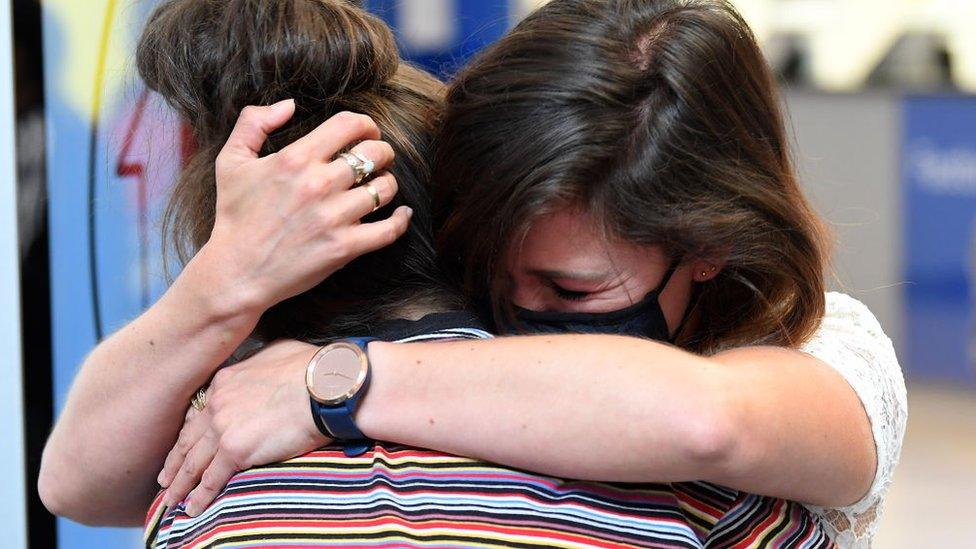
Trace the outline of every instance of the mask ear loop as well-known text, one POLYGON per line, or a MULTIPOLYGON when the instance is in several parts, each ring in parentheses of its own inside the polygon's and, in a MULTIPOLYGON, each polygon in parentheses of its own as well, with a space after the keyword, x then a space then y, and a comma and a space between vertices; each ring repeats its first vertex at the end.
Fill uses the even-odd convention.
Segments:
MULTIPOLYGON (((685 311, 683 316, 678 326, 673 335, 669 335, 668 343, 674 344, 685 328, 692 314, 697 308, 701 298, 700 288, 695 289, 696 296, 693 304, 689 304, 685 311)), ((661 283, 655 291, 659 298, 679 266, 683 258, 682 256, 672 262, 661 283)))
POLYGON ((671 262, 668 269, 665 274, 658 286, 653 292, 659 296, 664 290, 667 286, 674 274, 678 268, 681 262, 681 257, 671 262))
POLYGON ((693 302, 689 304, 677 328, 672 336, 670 336, 668 343, 675 344, 679 337, 687 326, 692 314, 698 307, 700 303, 702 295, 701 286, 697 285, 693 290, 695 295, 693 302))

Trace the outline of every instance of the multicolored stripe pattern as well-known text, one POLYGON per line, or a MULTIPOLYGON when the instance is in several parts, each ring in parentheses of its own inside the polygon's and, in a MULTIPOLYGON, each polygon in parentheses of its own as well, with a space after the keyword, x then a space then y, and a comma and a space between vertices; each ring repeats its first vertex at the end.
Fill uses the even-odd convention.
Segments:
POLYGON ((818 519, 800 504, 785 500, 760 496, 739 492, 736 502, 721 518, 706 538, 705 547, 710 549, 727 548, 806 548, 836 547, 820 524, 818 519))
MULTIPOLYGON (((327 447, 285 462, 254 468, 237 474, 207 511, 195 519, 186 515, 182 504, 167 510, 158 496, 146 517, 146 548, 284 548, 307 547, 433 548, 606 548, 639 547, 671 548, 834 547, 814 517, 798 504, 760 497, 701 482, 666 484, 613 484, 563 480, 427 450, 377 442, 372 451, 355 458, 346 457, 339 447, 327 447)), ((417 337, 421 339, 451 339, 487 335, 462 328, 417 337)))

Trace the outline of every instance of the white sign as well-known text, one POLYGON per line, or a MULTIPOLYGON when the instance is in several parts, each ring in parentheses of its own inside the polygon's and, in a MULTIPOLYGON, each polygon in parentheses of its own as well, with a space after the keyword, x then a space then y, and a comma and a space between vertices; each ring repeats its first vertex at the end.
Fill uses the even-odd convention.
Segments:
POLYGON ((976 148, 962 146, 940 147, 925 138, 909 145, 906 157, 908 167, 919 186, 934 194, 956 196, 976 196, 976 148))

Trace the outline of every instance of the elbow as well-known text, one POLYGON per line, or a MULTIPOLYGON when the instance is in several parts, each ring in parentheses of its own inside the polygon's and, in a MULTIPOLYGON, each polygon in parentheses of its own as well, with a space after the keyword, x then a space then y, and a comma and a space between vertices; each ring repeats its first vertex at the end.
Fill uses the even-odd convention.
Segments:
POLYGON ((144 494, 133 485, 129 494, 111 494, 106 492, 104 480, 100 480, 89 471, 85 471, 76 456, 66 459, 51 448, 50 441, 42 456, 37 485, 38 494, 44 507, 52 514, 87 526, 104 527, 123 527, 142 526, 145 519, 145 512, 148 508, 155 490, 150 494, 144 494))
POLYGON ((92 506, 87 504, 78 490, 72 488, 70 484, 61 481, 42 465, 41 472, 38 479, 38 494, 45 508, 52 514, 88 526, 104 526, 115 525, 107 518, 92 512, 92 506))
POLYGON ((69 481, 76 476, 58 466, 58 457, 49 442, 43 453, 37 484, 38 495, 46 509, 53 515, 84 523, 90 522, 83 520, 84 507, 79 504, 80 498, 74 482, 69 481))
POLYGON ((50 455, 50 450, 46 449, 42 458, 39 476, 37 482, 37 488, 40 499, 44 506, 51 514, 62 517, 68 517, 71 513, 70 496, 65 489, 65 485, 59 481, 51 463, 52 459, 50 455))
POLYGON ((66 471, 57 464, 58 460, 50 445, 45 449, 42 459, 37 484, 38 495, 45 508, 52 514, 56 516, 66 518, 79 523, 94 526, 102 525, 104 521, 99 517, 91 514, 92 508, 85 500, 84 488, 77 483, 85 476, 70 471, 66 471))

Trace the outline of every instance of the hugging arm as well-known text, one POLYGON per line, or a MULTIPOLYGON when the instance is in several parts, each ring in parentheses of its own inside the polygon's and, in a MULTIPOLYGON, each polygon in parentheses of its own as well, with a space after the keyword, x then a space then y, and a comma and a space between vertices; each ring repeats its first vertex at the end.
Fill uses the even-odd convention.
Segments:
MULTIPOLYGON (((742 348, 706 358, 648 340, 605 335, 560 335, 502 338, 495 340, 407 344, 371 343, 369 349, 374 379, 355 417, 360 429, 372 438, 473 457, 563 478, 626 482, 664 482, 706 480, 749 492, 831 507, 845 506, 863 497, 873 482, 877 457, 871 425, 857 394, 838 371, 810 355, 783 348, 742 348)), ((304 367, 316 348, 296 342, 287 342, 290 354, 264 351, 231 369, 243 371, 216 381, 212 387, 227 394, 272 395, 276 386, 267 376, 285 377, 302 406, 294 405, 289 419, 265 407, 250 414, 222 414, 230 419, 219 426, 221 443, 240 459, 257 465, 270 462, 253 458, 267 452, 263 441, 286 430, 309 439, 316 435, 304 390, 304 367)), ((207 505, 235 471, 226 471, 193 495, 195 513, 207 505)), ((163 477, 174 478, 185 450, 174 449, 163 477)), ((311 450, 315 444, 275 449, 281 458, 311 450)), ((229 410, 249 404, 227 400, 219 405, 229 410)))
MULTIPOLYGON (((312 133, 271 156, 257 157, 268 134, 288 121, 294 113, 294 102, 286 101, 273 106, 246 108, 217 161, 217 194, 216 217, 211 237, 164 295, 152 308, 101 344, 84 361, 44 451, 39 480, 40 497, 51 512, 84 523, 106 525, 140 524, 157 488, 156 477, 181 428, 190 398, 253 330, 264 311, 277 302, 307 290, 359 255, 388 245, 406 231, 410 210, 400 208, 390 218, 372 223, 359 223, 374 207, 374 199, 361 189, 352 189, 354 175, 346 162, 329 160, 351 143, 382 167, 393 161, 392 147, 380 141, 378 127, 366 116, 342 112, 324 123, 312 133)), ((371 181, 385 205, 397 191, 395 179, 387 173, 371 181)))
POLYGON ((202 254, 194 260, 164 296, 144 314, 99 345, 85 361, 69 393, 69 397, 44 450, 39 481, 40 498, 51 512, 90 525, 140 525, 156 488, 152 472, 176 438, 191 395, 247 335, 257 319, 244 308, 202 290, 223 285, 218 273, 203 267, 209 260, 202 254))
POLYGON ((742 348, 706 359, 660 343, 633 338, 591 335, 521 337, 457 343, 395 345, 375 343, 369 347, 375 378, 357 419, 367 436, 469 456, 561 477, 620 482, 664 482, 706 480, 749 492, 837 508, 858 500, 868 491, 874 475, 876 458, 870 423, 855 392, 833 368, 802 352, 777 348, 742 348))

